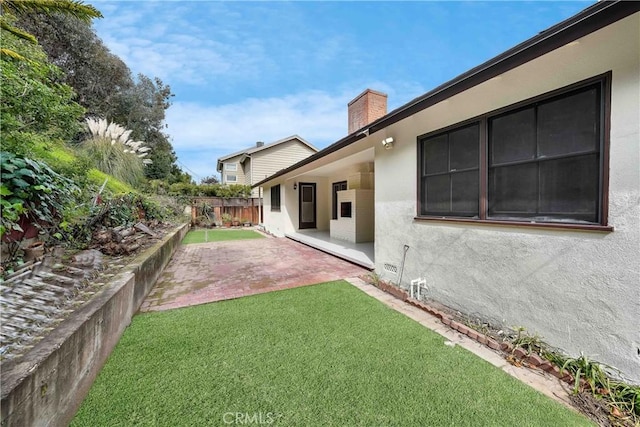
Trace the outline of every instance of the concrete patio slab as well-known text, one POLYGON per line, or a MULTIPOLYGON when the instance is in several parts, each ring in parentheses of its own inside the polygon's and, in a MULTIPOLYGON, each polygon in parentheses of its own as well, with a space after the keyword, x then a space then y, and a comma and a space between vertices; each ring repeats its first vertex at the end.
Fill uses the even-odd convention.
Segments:
POLYGON ((176 252, 171 261, 142 305, 139 311, 156 311, 183 307, 302 286, 309 285, 356 276, 368 273, 366 269, 289 239, 268 237, 264 239, 229 241, 183 245, 176 252))

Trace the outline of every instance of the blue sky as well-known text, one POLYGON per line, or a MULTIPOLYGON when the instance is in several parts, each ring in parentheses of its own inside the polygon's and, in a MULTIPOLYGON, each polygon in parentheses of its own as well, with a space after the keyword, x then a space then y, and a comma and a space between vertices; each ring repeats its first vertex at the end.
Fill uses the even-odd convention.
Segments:
POLYGON ((252 146, 258 141, 271 142, 296 133, 320 149, 347 135, 347 103, 368 87, 388 94, 388 111, 396 108, 589 6, 594 1, 482 2, 356 2, 134 1, 93 1, 89 2, 101 10, 105 18, 94 22, 95 30, 111 51, 123 59, 133 72, 160 78, 171 87, 175 96, 167 113, 167 128, 180 165, 197 180, 216 173, 215 166, 218 157, 252 146))

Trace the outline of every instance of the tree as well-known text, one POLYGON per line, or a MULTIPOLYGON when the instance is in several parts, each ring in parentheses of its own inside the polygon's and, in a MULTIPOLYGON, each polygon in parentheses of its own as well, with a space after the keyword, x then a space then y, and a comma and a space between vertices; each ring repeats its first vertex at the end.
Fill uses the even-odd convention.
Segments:
POLYGON ((105 118, 127 125, 121 118, 128 114, 121 112, 126 104, 124 97, 135 85, 128 67, 120 58, 110 52, 91 27, 91 23, 79 20, 73 17, 60 14, 49 15, 35 14, 23 19, 23 27, 36 36, 52 63, 59 67, 65 73, 60 77, 62 81, 74 88, 78 96, 77 101, 86 108, 88 115, 105 118))
MULTIPOLYGON (((33 44, 37 44, 37 40, 35 36, 24 30, 16 26, 16 20, 37 13, 48 15, 56 13, 62 13, 89 22, 94 18, 101 18, 102 14, 94 7, 77 0, 0 0, 0 29, 5 33, 27 41, 33 44)), ((26 60, 25 56, 10 47, 2 47, 0 51, 2 57, 9 57, 18 60, 26 60)))
POLYGON ((154 163, 146 169, 146 177, 153 179, 160 179, 172 181, 172 174, 177 158, 168 137, 163 131, 165 127, 164 120, 166 111, 170 106, 170 99, 173 95, 169 86, 164 84, 160 78, 151 79, 143 74, 139 74, 136 84, 125 92, 122 97, 124 104, 119 112, 121 116, 115 116, 114 120, 123 123, 131 130, 134 137, 145 141, 151 149, 150 158, 154 163))
POLYGON ((3 45, 8 49, 25 53, 32 61, 20 61, 8 56, 0 57, 2 81, 0 92, 2 103, 0 109, 0 127, 3 149, 17 154, 30 155, 35 146, 40 143, 47 143, 52 140, 69 141, 80 129, 79 121, 84 113, 84 109, 73 100, 74 94, 71 87, 57 82, 61 73, 59 69, 48 62, 46 55, 38 45, 34 45, 7 32, 2 38, 3 45))
POLYGON ((170 107, 170 100, 173 95, 169 86, 164 84, 158 77, 153 79, 140 73, 134 81, 128 67, 121 59, 111 53, 95 33, 90 22, 78 20, 72 16, 60 15, 33 14, 22 20, 25 29, 35 34, 52 62, 61 68, 65 73, 59 79, 74 88, 78 95, 77 101, 86 108, 88 116, 101 117, 121 125, 132 131, 132 138, 145 141, 151 150, 149 156, 153 163, 145 168, 146 178, 165 180, 170 183, 184 180, 183 173, 176 165, 177 159, 168 135, 164 133, 165 126, 164 122, 166 110, 170 107))
POLYGON ((212 175, 213 176, 208 176, 202 179, 200 183, 200 184, 205 185, 219 184, 219 180, 217 177, 212 175))
POLYGON ((147 178, 152 179, 158 179, 171 181, 170 177, 173 171, 173 166, 177 158, 174 153, 171 145, 167 140, 162 137, 151 138, 155 142, 149 158, 154 162, 148 166, 145 171, 147 178))

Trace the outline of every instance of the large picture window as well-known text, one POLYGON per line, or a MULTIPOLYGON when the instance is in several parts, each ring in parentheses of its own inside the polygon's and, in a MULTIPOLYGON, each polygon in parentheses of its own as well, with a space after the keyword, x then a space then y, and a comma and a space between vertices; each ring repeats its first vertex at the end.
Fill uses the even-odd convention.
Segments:
POLYGON ((478 118, 476 122, 432 133, 418 138, 420 158, 419 171, 419 215, 427 217, 458 217, 485 220, 606 225, 606 216, 603 212, 605 193, 605 119, 607 78, 599 78, 478 118))
POLYGON ((280 184, 275 186, 271 187, 270 193, 271 203, 271 211, 278 211, 278 213, 281 209, 281 188, 280 184))
POLYGON ((563 220, 584 221, 592 223, 598 222, 598 208, 600 149, 600 91, 598 87, 591 86, 547 101, 536 103, 528 108, 489 119, 488 218, 524 218, 542 221, 563 220))

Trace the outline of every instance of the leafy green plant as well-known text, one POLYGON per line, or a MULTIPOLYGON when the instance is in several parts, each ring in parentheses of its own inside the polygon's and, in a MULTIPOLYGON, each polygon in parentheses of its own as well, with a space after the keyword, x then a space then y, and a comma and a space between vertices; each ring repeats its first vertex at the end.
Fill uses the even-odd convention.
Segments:
MULTIPOLYGON (((40 13, 50 14, 57 13, 63 13, 88 22, 93 18, 98 18, 103 16, 97 9, 90 5, 86 5, 77 0, 37 1, 27 1, 3 0, 0 4, 0 20, 3 38, 10 34, 37 45, 37 39, 31 34, 16 26, 14 20, 19 17, 31 14, 40 13)), ((3 57, 7 57, 27 62, 30 58, 26 58, 18 51, 3 46, 0 52, 3 57)))
POLYGON ((595 394, 598 388, 609 389, 609 380, 605 372, 600 364, 587 358, 582 352, 579 358, 568 358, 561 367, 561 372, 567 370, 575 379, 575 383, 573 391, 576 395, 580 390, 580 380, 583 379, 589 384, 591 391, 595 394))
POLYGON ((24 231, 18 223, 21 216, 38 227, 55 227, 61 218, 66 205, 71 203, 79 189, 72 181, 53 171, 47 164, 18 156, 8 152, 1 152, 0 157, 1 183, 0 190, 2 197, 2 212, 0 228, 0 237, 11 230, 24 231))
POLYGON ((611 381, 610 383, 609 394, 610 403, 631 415, 635 423, 640 423, 640 386, 611 381))
MULTIPOLYGON (((0 112, 0 132, 2 136, 2 149, 25 157, 34 158, 34 146, 53 140, 65 141, 72 139, 80 129, 79 119, 84 115, 84 109, 74 101, 74 93, 71 87, 60 83, 61 70, 49 62, 46 55, 39 46, 18 38, 12 34, 3 32, 2 37, 2 48, 18 52, 31 60, 21 61, 2 55, 0 61, 1 80, 0 89, 0 97, 2 101, 0 112)), ((6 2, 2 2, 3 8, 6 2)))
POLYGON ((188 183, 183 183, 182 182, 178 183, 170 184, 168 192, 171 195, 197 196, 198 192, 198 186, 194 184, 188 183))
POLYGON ((514 349, 519 347, 527 351, 528 354, 535 353, 541 353, 544 346, 544 344, 538 334, 533 335, 529 335, 526 331, 524 327, 516 327, 515 330, 517 334, 515 338, 512 342, 514 349))
POLYGON ((202 196, 207 197, 219 197, 226 198, 237 197, 244 198, 251 197, 251 187, 247 185, 243 185, 235 184, 231 185, 215 184, 203 184, 199 185, 181 182, 172 184, 169 187, 168 194, 173 195, 202 196))

